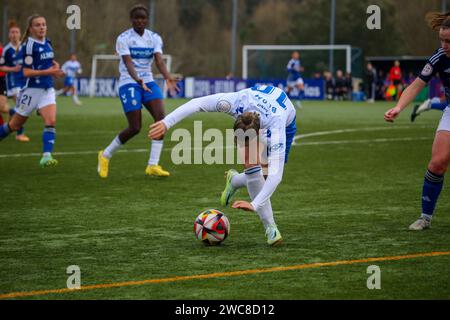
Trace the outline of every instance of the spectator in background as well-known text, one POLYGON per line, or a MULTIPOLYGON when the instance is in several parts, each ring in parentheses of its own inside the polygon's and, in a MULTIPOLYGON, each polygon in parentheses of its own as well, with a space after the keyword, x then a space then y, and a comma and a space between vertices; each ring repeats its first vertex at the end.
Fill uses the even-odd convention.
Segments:
POLYGON ((345 80, 347 91, 346 99, 351 101, 352 100, 353 84, 353 80, 350 72, 346 72, 345 76, 345 80))
POLYGON ((324 71, 323 76, 324 76, 325 84, 326 99, 329 100, 333 100, 334 98, 334 91, 335 85, 334 80, 330 71, 324 71))
POLYGON ((411 84, 416 78, 417 77, 415 77, 413 72, 409 72, 407 77, 404 80, 405 85, 407 86, 411 84))
POLYGON ((394 100, 398 100, 399 97, 403 88, 402 81, 402 73, 400 67, 400 63, 397 59, 394 63, 394 66, 391 67, 389 74, 389 78, 390 84, 395 86, 396 91, 394 96, 394 100))
POLYGON ((389 84, 389 81, 383 70, 380 70, 376 81, 376 92, 375 99, 378 100, 384 100, 385 98, 385 93, 387 88, 389 84))
POLYGON ((347 93, 346 79, 344 78, 343 73, 341 70, 337 70, 336 75, 335 82, 334 80, 335 86, 334 90, 335 100, 343 101, 347 93))
POLYGON ((365 88, 367 100, 366 101, 370 103, 374 103, 375 101, 377 85, 377 75, 376 70, 370 62, 369 62, 366 67, 365 78, 365 88))

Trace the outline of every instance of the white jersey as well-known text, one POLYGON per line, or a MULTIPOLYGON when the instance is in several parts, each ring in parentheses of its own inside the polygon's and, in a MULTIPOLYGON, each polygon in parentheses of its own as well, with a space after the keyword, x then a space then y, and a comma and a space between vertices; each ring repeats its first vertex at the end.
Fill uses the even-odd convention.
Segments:
POLYGON ((61 69, 65 74, 68 77, 76 78, 76 75, 81 73, 81 65, 78 61, 74 61, 70 60, 68 61, 67 61, 62 65, 61 69))
POLYGON ((257 112, 260 116, 260 127, 270 139, 264 141, 267 145, 267 149, 270 151, 268 159, 268 177, 262 190, 252 202, 253 207, 257 211, 268 201, 280 182, 283 174, 286 145, 286 128, 295 120, 296 114, 295 108, 283 90, 272 86, 266 86, 264 85, 242 90, 238 92, 230 93, 221 93, 194 99, 181 106, 176 109, 162 120, 165 125, 168 129, 185 118, 197 112, 221 112, 236 118, 240 115, 246 112, 257 112))
POLYGON ((119 87, 128 84, 134 84, 136 82, 129 74, 125 64, 121 56, 130 55, 137 74, 146 83, 154 81, 151 67, 155 53, 163 53, 162 49, 163 45, 162 39, 158 34, 146 29, 142 37, 132 28, 119 35, 116 42, 116 52, 121 57, 119 67, 120 76, 119 87))

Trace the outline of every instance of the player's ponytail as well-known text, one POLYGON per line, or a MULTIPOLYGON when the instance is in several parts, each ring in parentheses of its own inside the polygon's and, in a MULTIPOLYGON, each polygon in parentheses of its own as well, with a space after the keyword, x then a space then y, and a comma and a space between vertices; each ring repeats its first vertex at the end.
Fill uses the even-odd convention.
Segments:
POLYGON ((29 17, 28 16, 27 22, 27 26, 24 34, 22 38, 20 43, 21 45, 25 42, 26 42, 30 35, 30 29, 34 20, 38 18, 44 17, 43 16, 38 14, 34 14, 29 17))
POLYGON ((438 30, 442 28, 445 29, 450 29, 450 11, 445 12, 447 13, 433 12, 429 12, 426 16, 426 20, 429 26, 432 30, 438 30))

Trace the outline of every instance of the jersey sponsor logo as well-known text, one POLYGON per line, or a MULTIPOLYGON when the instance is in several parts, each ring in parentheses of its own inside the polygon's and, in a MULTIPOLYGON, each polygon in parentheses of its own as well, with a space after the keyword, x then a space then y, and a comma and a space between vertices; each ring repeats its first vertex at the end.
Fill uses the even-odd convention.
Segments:
POLYGON ((31 56, 26 56, 24 60, 25 64, 30 65, 33 63, 33 57, 31 56))
POLYGON ((222 100, 218 102, 216 108, 218 112, 229 113, 231 109, 231 103, 225 100, 222 100))
POLYGON ((432 74, 433 70, 433 66, 429 63, 427 63, 424 67, 421 73, 424 76, 430 76, 432 74))
POLYGON ((148 59, 152 58, 154 50, 149 48, 130 48, 130 53, 132 58, 137 59, 148 59))
POLYGON ((42 60, 49 59, 53 59, 54 57, 54 53, 52 52, 44 52, 46 53, 42 53, 40 56, 41 61, 42 60))

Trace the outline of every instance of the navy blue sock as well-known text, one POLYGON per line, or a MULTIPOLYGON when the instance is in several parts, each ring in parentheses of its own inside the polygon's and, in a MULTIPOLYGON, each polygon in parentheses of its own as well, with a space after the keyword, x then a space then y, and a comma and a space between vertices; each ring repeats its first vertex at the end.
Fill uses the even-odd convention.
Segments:
POLYGON ((434 212, 435 207, 439 196, 443 186, 444 176, 437 175, 433 173, 429 170, 427 170, 424 181, 422 197, 422 211, 423 215, 429 216, 431 218, 434 212))
POLYGON ((55 141, 56 130, 55 129, 53 126, 46 126, 43 133, 43 153, 52 153, 55 141))
POLYGON ((0 125, 0 141, 7 137, 11 132, 11 128, 10 128, 8 123, 4 123, 1 127, 0 125))
POLYGON ((447 103, 436 102, 432 102, 431 105, 431 109, 439 110, 443 111, 448 105, 447 103))

